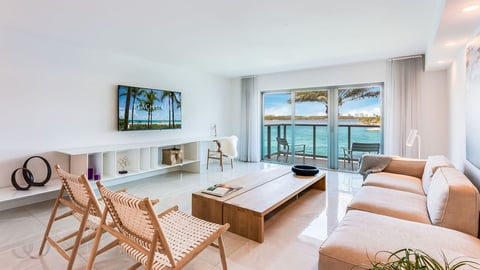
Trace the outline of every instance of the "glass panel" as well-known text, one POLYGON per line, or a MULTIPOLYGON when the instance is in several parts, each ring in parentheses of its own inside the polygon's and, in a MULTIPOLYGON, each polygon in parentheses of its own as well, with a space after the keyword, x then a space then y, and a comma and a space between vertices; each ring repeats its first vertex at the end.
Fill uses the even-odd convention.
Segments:
POLYGON ((294 149, 289 147, 293 143, 292 134, 292 114, 291 93, 265 93, 263 96, 263 119, 262 142, 262 156, 265 161, 269 161, 285 163, 292 163, 291 152, 294 149), (283 144, 279 144, 279 140, 284 143, 285 138, 288 145, 283 144))
POLYGON ((324 89, 313 89, 315 90, 301 91, 294 92, 295 100, 295 134, 294 138, 295 150, 297 152, 296 159, 296 163, 303 163, 323 168, 327 167, 328 146, 327 129, 328 97, 328 90, 324 89), (302 154, 303 154, 302 149, 305 149, 305 161, 302 154))
POLYGON ((263 93, 263 102, 262 156, 264 161, 268 161, 314 165, 321 168, 342 169, 356 171, 361 156, 366 153, 352 148, 352 143, 373 144, 374 150, 367 152, 374 153, 382 153, 381 98, 382 85, 359 86, 348 86, 337 88, 323 88, 303 90, 294 90, 284 93, 263 93), (282 140, 286 140, 282 146, 282 140))
POLYGON ((381 86, 371 86, 367 87, 349 87, 337 89, 338 93, 339 120, 338 123, 338 146, 339 160, 344 164, 338 168, 356 171, 358 167, 359 158, 366 152, 352 148, 352 143, 359 143, 366 144, 369 153, 380 153, 382 148, 381 107, 381 86), (378 146, 378 152, 374 150, 378 146))

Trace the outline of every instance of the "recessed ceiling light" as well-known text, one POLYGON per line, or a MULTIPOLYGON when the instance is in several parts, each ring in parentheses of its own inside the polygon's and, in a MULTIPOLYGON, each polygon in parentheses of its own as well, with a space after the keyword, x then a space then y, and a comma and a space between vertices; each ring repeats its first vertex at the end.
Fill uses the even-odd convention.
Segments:
POLYGON ((447 62, 443 60, 442 60, 436 62, 439 64, 443 64, 447 62))
POLYGON ((444 45, 448 47, 456 45, 456 42, 449 42, 444 45))
POLYGON ((463 12, 470 12, 476 10, 480 7, 479 5, 474 5, 466 7, 463 9, 463 12))

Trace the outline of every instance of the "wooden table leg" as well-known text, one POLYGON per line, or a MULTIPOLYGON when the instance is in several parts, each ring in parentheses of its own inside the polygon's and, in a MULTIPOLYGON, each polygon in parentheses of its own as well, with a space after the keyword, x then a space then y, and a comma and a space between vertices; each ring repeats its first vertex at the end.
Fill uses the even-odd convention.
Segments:
POLYGON ((223 209, 223 219, 225 223, 229 223, 230 225, 229 231, 242 236, 261 243, 264 241, 264 218, 261 214, 235 206, 235 205, 224 204, 223 209))

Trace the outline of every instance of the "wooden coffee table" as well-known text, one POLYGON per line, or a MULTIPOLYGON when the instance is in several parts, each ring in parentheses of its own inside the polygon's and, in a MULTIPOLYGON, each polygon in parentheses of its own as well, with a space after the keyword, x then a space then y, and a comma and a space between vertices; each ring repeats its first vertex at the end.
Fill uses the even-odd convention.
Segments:
POLYGON ((310 187, 318 189, 325 190, 325 171, 320 171, 316 176, 299 176, 292 173, 290 167, 281 167, 279 168, 271 168, 224 183, 233 187, 243 187, 241 189, 222 197, 217 197, 200 192, 192 193, 192 215, 213 222, 221 224, 230 223, 230 227, 229 231, 259 242, 264 242, 264 217, 292 198, 296 196, 301 192, 310 187))

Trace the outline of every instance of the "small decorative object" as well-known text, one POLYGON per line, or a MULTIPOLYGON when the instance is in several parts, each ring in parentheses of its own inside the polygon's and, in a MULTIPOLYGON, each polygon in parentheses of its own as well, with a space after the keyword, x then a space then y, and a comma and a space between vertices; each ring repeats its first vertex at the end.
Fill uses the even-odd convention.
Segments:
POLYGON ((120 158, 118 162, 119 164, 122 168, 123 169, 119 171, 119 174, 125 174, 129 172, 126 170, 126 166, 127 167, 129 162, 128 157, 129 156, 124 156, 120 158))
POLYGON ((16 190, 27 190, 31 187, 33 180, 33 175, 30 170, 29 170, 25 168, 18 168, 14 170, 11 176, 11 182, 13 186, 14 186, 16 190), (23 186, 19 185, 16 179, 16 173, 21 170, 24 175, 24 179, 26 186, 23 186), (25 177, 26 174, 27 177, 25 177))
POLYGON ((210 125, 211 135, 213 137, 217 137, 217 133, 216 124, 212 124, 210 125))
POLYGON ((27 159, 24 163, 22 168, 18 168, 14 170, 11 176, 11 182, 14 187, 18 190, 27 190, 32 186, 43 186, 50 180, 51 174, 51 167, 48 161, 44 158, 40 156, 32 156, 27 159), (45 163, 47 172, 45 179, 39 182, 35 182, 35 179, 33 174, 27 167, 29 161, 34 158, 37 158, 42 160, 45 163), (16 176, 17 171, 22 171, 23 178, 27 185, 25 186, 20 186, 17 181, 16 176))
MULTIPOLYGON (((27 169, 28 162, 32 159, 37 158, 43 161, 45 164, 47 172, 45 179, 39 182, 35 182, 35 179, 32 174, 32 178, 33 176, 32 186, 43 186, 50 180, 51 176, 51 167, 48 161, 44 158, 40 156, 31 156, 33 157, 29 157, 25 162, 24 161, 23 168, 27 169)), ((27 171, 25 170, 23 170, 23 175, 26 180, 28 178, 27 171)))
POLYGON ((292 167, 292 170, 295 174, 305 176, 312 176, 318 173, 319 171, 319 169, 318 168, 314 166, 304 165, 296 165, 292 167))
POLYGON ((92 168, 88 168, 88 180, 92 180, 93 178, 94 173, 94 169, 92 168))
POLYGON ((183 163, 183 151, 182 149, 172 148, 170 149, 162 149, 162 153, 163 157, 162 163, 168 165, 173 165, 183 163))
POLYGON ((95 174, 94 176, 94 180, 100 180, 101 178, 99 174, 95 174))

